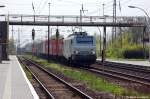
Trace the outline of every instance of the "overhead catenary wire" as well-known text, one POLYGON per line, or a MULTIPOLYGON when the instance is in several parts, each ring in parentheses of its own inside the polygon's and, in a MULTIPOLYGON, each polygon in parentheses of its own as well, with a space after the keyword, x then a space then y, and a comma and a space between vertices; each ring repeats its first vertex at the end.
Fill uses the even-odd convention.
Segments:
POLYGON ((68 0, 59 0, 59 1, 67 3, 73 3, 71 4, 81 5, 82 3, 72 1, 68 0))
POLYGON ((48 2, 48 0, 45 0, 44 4, 43 2, 43 6, 39 9, 38 15, 39 13, 40 15, 46 6, 48 2))
MULTIPOLYGON (((105 7, 105 13, 107 13, 112 14, 113 9, 112 4, 113 6, 113 2, 110 1, 105 3, 106 4, 105 7), (111 5, 110 6, 110 4, 111 4, 111 5), (110 12, 111 12, 112 13, 110 13, 110 12)), ((123 6, 129 2, 133 0, 120 0, 122 1, 118 0, 117 0, 116 4, 118 5, 120 11, 120 9, 122 9, 123 6)), ((94 14, 99 12, 99 9, 97 9, 95 10, 87 13, 90 14, 94 14)), ((98 5, 101 6, 103 5, 98 5)), ((122 12, 120 12, 120 13, 121 13, 122 12)))
MULTIPOLYGON (((106 12, 111 11, 112 11, 112 7, 113 1, 111 0, 112 1, 104 2, 106 5, 105 6, 105 10, 106 12), (110 10, 110 8, 111 8, 111 9, 110 10)), ((98 13, 99 9, 97 9, 93 11, 88 13, 89 14, 91 14, 98 13)), ((98 5, 101 6, 101 4, 98 5)))
MULTIPOLYGON (((133 0, 116 0, 116 4, 119 5, 120 2, 122 5, 122 6, 130 2, 131 1, 133 0)), ((106 5, 105 4, 106 8, 106 9, 111 7, 112 9, 113 2, 110 4, 105 3, 106 5)))
POLYGON ((40 0, 39 4, 37 8, 37 11, 40 10, 40 7, 43 0, 40 0))

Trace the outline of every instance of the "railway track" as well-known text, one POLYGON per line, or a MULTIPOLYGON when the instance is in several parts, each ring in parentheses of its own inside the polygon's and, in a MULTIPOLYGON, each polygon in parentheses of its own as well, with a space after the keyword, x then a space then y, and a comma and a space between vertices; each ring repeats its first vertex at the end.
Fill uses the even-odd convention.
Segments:
POLYGON ((94 72, 107 76, 109 76, 120 79, 129 81, 142 84, 142 85, 149 86, 150 88, 150 76, 149 78, 150 73, 150 69, 149 67, 145 67, 134 65, 124 64, 109 62, 105 62, 104 65, 100 65, 100 63, 95 65, 94 66, 87 70, 94 72))
MULTIPOLYGON (((105 68, 99 66, 100 67, 96 67, 84 68, 80 68, 81 69, 85 70, 98 74, 103 75, 108 77, 112 77, 118 79, 125 80, 130 82, 137 83, 141 84, 145 86, 149 86, 150 88, 150 82, 149 84, 150 80, 150 79, 140 76, 130 74, 122 72, 116 70, 112 70, 105 68)), ((127 67, 125 68, 126 67, 122 68, 121 66, 121 70, 122 69, 126 68, 124 69, 129 70, 127 67)), ((105 63, 105 67, 107 66, 105 63)), ((111 67, 110 63, 109 66, 110 67, 111 67)), ((116 65, 115 65, 115 66, 120 67, 116 65)), ((114 66, 114 65, 112 66, 113 68, 114 66)), ((78 70, 79 68, 79 66, 78 68, 77 66, 78 70)), ((141 70, 140 72, 142 72, 141 70)))
POLYGON ((71 83, 68 83, 54 74, 48 71, 38 64, 37 65, 34 61, 33 63, 32 61, 22 57, 19 57, 19 59, 21 62, 21 63, 25 65, 31 73, 37 80, 43 88, 45 91, 48 97, 48 99, 93 99, 93 98, 78 89, 70 84, 71 83))
MULTIPOLYGON (((146 66, 144 66, 129 64, 119 63, 106 61, 105 62, 103 65, 105 66, 117 68, 122 69, 133 71, 137 72, 148 73, 150 74, 150 67, 146 66)), ((102 62, 98 61, 97 60, 96 64, 101 65, 102 65, 102 62)))
POLYGON ((109 77, 112 77, 118 79, 125 80, 131 82, 137 83, 141 84, 145 86, 149 86, 150 88, 150 83, 149 82, 150 80, 145 78, 136 76, 134 75, 126 74, 121 72, 109 70, 108 69, 96 68, 93 67, 89 68, 82 68, 85 69, 91 72, 102 75, 109 77))
POLYGON ((28 66, 26 66, 26 63, 23 61, 23 59, 21 59, 19 56, 18 58, 21 64, 24 65, 26 68, 31 74, 34 79, 38 83, 38 85, 40 85, 40 88, 38 89, 40 91, 42 90, 42 92, 37 92, 40 98, 44 98, 44 99, 56 99, 53 97, 53 95, 51 95, 51 94, 43 84, 38 78, 30 69, 28 66), (43 96, 45 94, 45 96, 43 96), (42 96, 41 96, 42 95, 42 96))
POLYGON ((134 65, 130 64, 126 64, 120 63, 110 62, 106 61, 102 66, 102 63, 96 64, 92 66, 99 68, 101 67, 106 68, 110 70, 118 71, 123 73, 131 75, 136 76, 139 78, 137 79, 142 79, 140 78, 145 79, 148 81, 150 81, 150 67, 146 66, 134 65))
MULTIPOLYGON (((149 80, 147 78, 141 77, 137 77, 139 76, 135 77, 135 75, 130 75, 130 74, 117 71, 106 69, 102 67, 103 68, 97 68, 93 67, 89 68, 82 67, 82 68, 77 67, 76 69, 80 69, 85 70, 89 72, 91 72, 95 74, 104 76, 105 77, 109 77, 107 78, 111 77, 109 78, 114 78, 114 81, 116 79, 117 80, 126 81, 130 83, 135 85, 136 83, 137 86, 141 86, 141 89, 143 85, 144 88, 140 90, 147 90, 148 93, 149 91, 149 89, 148 89, 150 86, 149 80)), ((38 63, 35 61, 32 62, 35 63, 36 63, 40 65, 40 63, 38 63)), ((75 67, 71 67, 74 68, 75 70, 75 67)))

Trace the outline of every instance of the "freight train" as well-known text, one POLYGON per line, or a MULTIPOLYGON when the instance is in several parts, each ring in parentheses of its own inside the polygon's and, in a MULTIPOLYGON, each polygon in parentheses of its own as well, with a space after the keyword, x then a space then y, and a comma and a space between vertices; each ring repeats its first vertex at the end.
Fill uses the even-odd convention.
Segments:
MULTIPOLYGON (((65 60, 69 63, 73 64, 78 63, 87 64, 89 65, 95 63, 96 59, 96 41, 94 36, 90 36, 85 32, 74 32, 74 33, 68 36, 67 38, 63 39, 53 39, 49 40, 49 58, 53 59, 62 60, 64 61, 65 60)), ((46 57, 47 59, 48 53, 48 42, 47 40, 39 43, 34 44, 34 48, 33 52, 37 55, 39 56, 46 57)), ((28 50, 25 50, 29 52, 29 48, 27 46, 28 50)))

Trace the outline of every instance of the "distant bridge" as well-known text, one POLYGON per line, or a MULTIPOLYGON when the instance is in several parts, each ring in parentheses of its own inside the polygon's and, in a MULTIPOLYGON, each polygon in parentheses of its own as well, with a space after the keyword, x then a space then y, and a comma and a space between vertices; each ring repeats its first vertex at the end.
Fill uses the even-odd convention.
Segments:
POLYGON ((50 17, 47 15, 18 15, 12 14, 10 15, 0 15, 0 21, 8 21, 9 23, 9 25, 30 25, 47 26, 98 26, 115 27, 144 27, 146 26, 145 19, 144 17, 126 17, 128 16, 122 17, 117 17, 117 18, 116 22, 113 22, 113 17, 111 16, 81 16, 83 17, 77 16, 60 16, 62 15, 55 16, 51 15, 50 17))

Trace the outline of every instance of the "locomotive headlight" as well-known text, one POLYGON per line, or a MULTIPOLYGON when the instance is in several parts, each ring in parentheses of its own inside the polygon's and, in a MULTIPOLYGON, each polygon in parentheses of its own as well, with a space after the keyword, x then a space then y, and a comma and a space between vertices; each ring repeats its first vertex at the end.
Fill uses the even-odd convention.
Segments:
POLYGON ((96 53, 93 49, 92 54, 96 54, 96 53))
POLYGON ((79 52, 80 51, 76 50, 75 49, 74 54, 78 54, 79 52))

